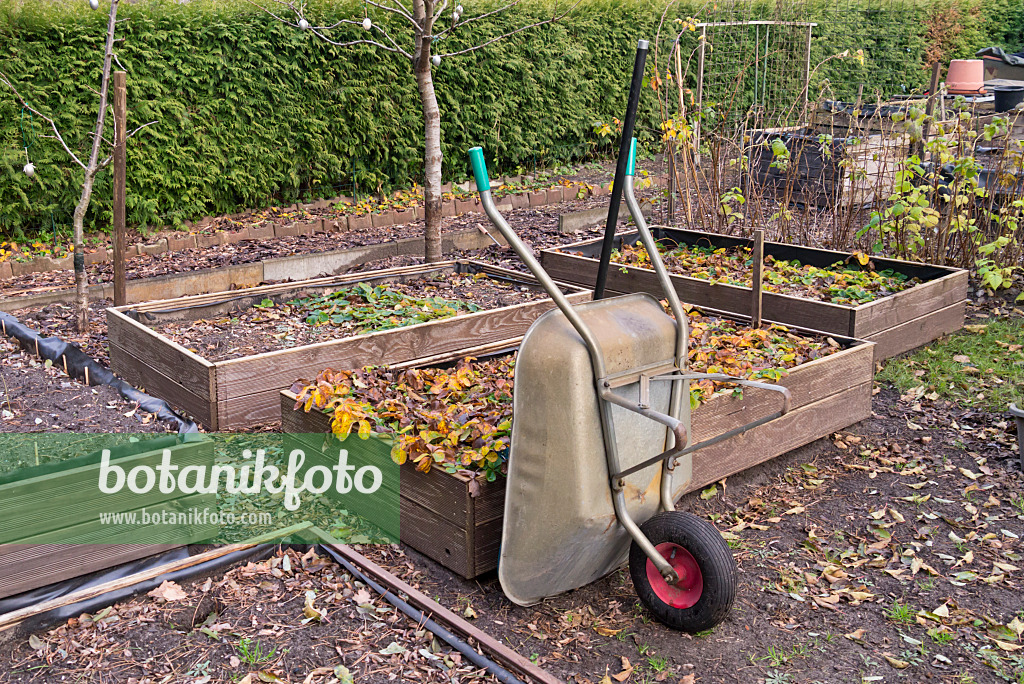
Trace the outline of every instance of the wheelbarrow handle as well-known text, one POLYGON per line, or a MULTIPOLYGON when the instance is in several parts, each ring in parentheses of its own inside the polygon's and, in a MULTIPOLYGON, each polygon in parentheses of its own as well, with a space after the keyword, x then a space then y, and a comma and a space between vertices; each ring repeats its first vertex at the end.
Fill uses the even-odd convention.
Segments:
POLYGON ((482 148, 478 146, 468 151, 482 205, 488 217, 545 290, 585 342, 593 365, 596 377, 602 378, 607 375, 606 364, 597 339, 555 282, 544 269, 532 252, 522 241, 500 213, 494 203, 490 189, 490 181, 482 148))

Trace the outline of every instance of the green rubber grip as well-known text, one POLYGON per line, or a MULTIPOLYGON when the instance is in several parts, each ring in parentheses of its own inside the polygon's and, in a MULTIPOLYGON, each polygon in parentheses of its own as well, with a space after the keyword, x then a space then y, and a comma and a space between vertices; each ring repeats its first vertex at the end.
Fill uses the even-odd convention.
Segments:
POLYGON ((636 147, 637 145, 637 140, 635 137, 631 139, 630 149, 627 163, 626 172, 626 176, 635 176, 636 147))
POLYGON ((477 146, 472 148, 468 151, 478 191, 483 192, 490 191, 490 183, 483 151, 481 147, 477 146))

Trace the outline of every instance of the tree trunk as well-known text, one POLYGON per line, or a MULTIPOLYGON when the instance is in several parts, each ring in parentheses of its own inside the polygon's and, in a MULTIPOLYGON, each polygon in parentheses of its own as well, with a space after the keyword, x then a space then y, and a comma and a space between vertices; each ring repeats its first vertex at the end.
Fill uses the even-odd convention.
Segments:
POLYGON ((440 119, 440 113, 432 80, 430 47, 431 36, 422 36, 415 65, 416 78, 424 117, 425 131, 424 170, 425 174, 424 189, 425 224, 424 230, 426 262, 439 262, 442 258, 441 221, 442 203, 441 193, 442 161, 440 119))
POLYGON ((95 177, 101 166, 99 156, 103 140, 102 138, 108 99, 108 93, 118 6, 119 0, 111 0, 102 74, 99 109, 90 154, 85 172, 80 199, 75 209, 73 221, 74 241, 74 255, 73 259, 76 285, 76 325, 78 332, 83 333, 88 332, 89 320, 87 285, 84 254, 84 218, 89 206, 95 177))

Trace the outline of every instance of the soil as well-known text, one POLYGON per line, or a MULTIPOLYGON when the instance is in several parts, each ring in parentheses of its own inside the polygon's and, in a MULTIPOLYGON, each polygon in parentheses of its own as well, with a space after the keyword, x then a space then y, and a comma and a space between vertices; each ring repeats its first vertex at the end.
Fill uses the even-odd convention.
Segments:
MULTIPOLYGON (((219 319, 169 323, 158 327, 159 332, 210 361, 218 361, 360 335, 378 328, 366 328, 375 324, 349 320, 343 324, 309 324, 306 319, 313 312, 293 301, 317 295, 310 293, 296 293, 271 306, 247 309, 219 319)), ((369 283, 384 285, 391 291, 419 300, 443 299, 450 304, 441 318, 472 313, 470 306, 485 310, 525 303, 545 298, 546 294, 541 290, 471 275, 447 274, 400 283, 369 283)), ((335 312, 358 310, 364 312, 373 308, 363 297, 353 294, 346 298, 353 304, 335 312)), ((387 324, 388 329, 418 323, 414 318, 404 318, 387 324)), ((431 304, 430 309, 439 310, 441 305, 431 304)))
POLYGON ((67 376, 61 368, 41 362, 35 355, 19 349, 15 343, 5 338, 0 338, 0 433, 59 432, 82 433, 143 433, 172 431, 172 425, 156 420, 155 415, 141 412, 135 403, 124 400, 115 389, 104 385, 89 387, 67 376))
POLYGON ((468 682, 493 680, 328 559, 288 549, 267 560, 233 568, 220 577, 177 584, 167 583, 146 595, 91 615, 80 616, 3 654, 0 682, 94 681, 99 682, 245 682, 300 682, 314 684, 343 681, 376 684, 391 682, 468 682))

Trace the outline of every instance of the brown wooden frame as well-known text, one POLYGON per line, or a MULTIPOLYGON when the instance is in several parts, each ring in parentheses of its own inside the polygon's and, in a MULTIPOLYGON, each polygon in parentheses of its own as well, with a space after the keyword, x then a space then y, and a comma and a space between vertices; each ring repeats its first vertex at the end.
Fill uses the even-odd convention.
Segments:
MULTIPOLYGON (((882 360, 917 347, 963 326, 968 283, 967 270, 872 257, 877 269, 892 269, 923 280, 921 284, 898 293, 858 306, 844 305, 770 292, 763 292, 763 316, 766 320, 840 336, 875 342, 876 360, 882 360)), ((596 279, 601 243, 600 239, 579 242, 541 252, 541 263, 554 279, 591 288, 596 279)), ((682 301, 704 308, 745 316, 750 313, 751 291, 749 287, 720 284, 677 274, 669 274, 682 301)), ((611 293, 648 292, 660 297, 664 296, 653 270, 612 264, 608 272, 607 288, 611 293)), ((801 263, 825 266, 851 258, 847 253, 765 241, 764 253, 780 259, 798 259, 801 263)), ((708 244, 718 247, 751 247, 752 239, 677 229, 657 229, 658 236, 674 240, 680 244, 708 244)), ((637 233, 631 232, 616 237, 615 247, 636 242, 637 233)))
MULTIPOLYGON (((540 288, 532 276, 480 262, 463 260, 366 272, 204 295, 200 295, 107 309, 109 351, 112 370, 127 381, 167 401, 213 430, 239 429, 280 420, 278 393, 300 377, 311 377, 325 368, 354 368, 370 365, 392 364, 523 335, 536 318, 554 306, 550 299, 485 310, 415 325, 215 362, 208 360, 145 325, 144 321, 166 321, 222 315, 235 308, 292 292, 327 289, 369 280, 399 282, 442 270, 454 272, 478 272, 540 288)), ((563 286, 572 303, 589 301, 590 293, 574 286, 563 286)))
MULTIPOLYGON (((686 492, 693 492, 717 481, 833 433, 870 416, 874 366, 872 343, 839 338, 845 349, 794 368, 779 383, 792 391, 791 410, 787 415, 693 454, 693 478, 686 492)), ((491 482, 434 468, 426 474, 404 465, 400 471, 400 501, 401 541, 467 579, 497 568, 501 537, 505 494, 504 479, 491 482)), ((709 439, 777 410, 778 400, 776 393, 748 388, 742 397, 718 396, 697 408, 692 417, 692 441, 709 439)), ((318 411, 295 410, 296 395, 287 390, 281 393, 282 430, 294 434, 322 434, 331 432, 331 416, 318 411)), ((455 356, 408 362, 402 366, 422 366, 453 361, 455 356)), ((505 350, 518 344, 518 339, 504 342, 505 350)))

